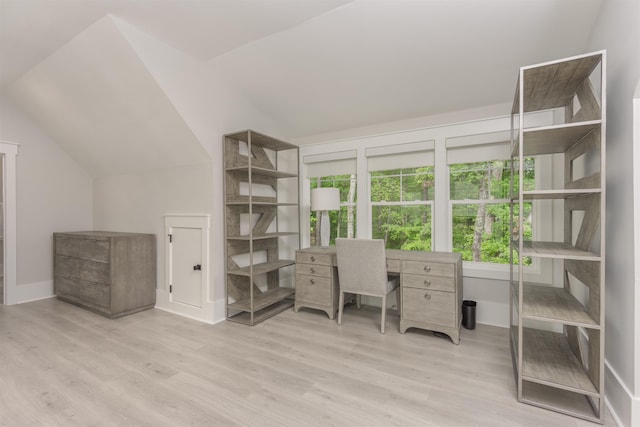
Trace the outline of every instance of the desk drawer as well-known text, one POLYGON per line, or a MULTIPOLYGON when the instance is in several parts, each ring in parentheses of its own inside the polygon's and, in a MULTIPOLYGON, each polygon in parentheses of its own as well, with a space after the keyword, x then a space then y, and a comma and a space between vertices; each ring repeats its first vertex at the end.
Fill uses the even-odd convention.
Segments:
POLYGON ((296 262, 303 264, 325 265, 329 266, 332 265, 332 254, 322 254, 303 252, 298 251, 296 254, 296 262))
POLYGON ((405 273, 427 275, 432 276, 451 277, 451 278, 455 277, 455 265, 451 264, 425 261, 403 261, 402 266, 402 272, 405 273))
POLYGON ((403 319, 435 324, 450 327, 454 327, 455 323, 455 294, 450 292, 434 291, 402 287, 402 315, 403 319))
POLYGON ((329 277, 307 276, 309 275, 296 274, 296 299, 300 298, 300 302, 307 303, 325 305, 329 306, 332 302, 332 296, 331 281, 329 277))
POLYGON ((408 274, 402 273, 402 286, 405 287, 417 288, 451 292, 455 292, 455 282, 453 278, 441 277, 437 276, 408 274))
POLYGON ((296 274, 310 275, 314 276, 325 277, 330 277, 332 267, 327 265, 308 264, 296 263, 296 274))

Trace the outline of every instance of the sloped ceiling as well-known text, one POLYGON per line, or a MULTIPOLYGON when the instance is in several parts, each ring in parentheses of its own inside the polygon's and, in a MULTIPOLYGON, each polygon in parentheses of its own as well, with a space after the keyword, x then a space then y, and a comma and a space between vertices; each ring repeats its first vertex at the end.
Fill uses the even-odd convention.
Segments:
POLYGON ((583 53, 603 0, 223 0, 201 1, 165 0, 1 0, 0 5, 0 89, 55 138, 74 157, 96 176, 193 163, 206 159, 208 142, 196 126, 225 106, 215 105, 211 112, 189 103, 200 89, 208 85, 205 78, 190 83, 193 87, 167 88, 150 55, 140 51, 147 42, 132 43, 131 34, 119 21, 167 47, 157 51, 180 52, 216 76, 215 86, 223 84, 274 123, 283 136, 303 142, 321 134, 390 121, 510 103, 519 66, 583 53))
POLYGON ((238 48, 212 60, 227 82, 234 85, 258 107, 269 112, 294 137, 299 138, 329 131, 511 102, 519 67, 583 53, 590 33, 600 8, 601 1, 548 0, 402 1, 355 1, 336 11, 322 15, 304 24, 238 48))
POLYGON ((116 175, 134 171, 194 164, 206 161, 207 153, 117 27, 111 17, 107 16, 92 25, 24 75, 7 89, 8 95, 61 145, 69 153, 94 176, 116 175))

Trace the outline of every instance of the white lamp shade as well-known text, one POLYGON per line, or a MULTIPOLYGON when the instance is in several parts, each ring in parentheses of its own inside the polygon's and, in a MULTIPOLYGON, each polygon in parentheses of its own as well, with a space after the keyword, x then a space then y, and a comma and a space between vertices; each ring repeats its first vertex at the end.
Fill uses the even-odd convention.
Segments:
POLYGON ((338 188, 317 188, 311 190, 311 211, 322 211, 339 210, 340 206, 340 193, 338 188))

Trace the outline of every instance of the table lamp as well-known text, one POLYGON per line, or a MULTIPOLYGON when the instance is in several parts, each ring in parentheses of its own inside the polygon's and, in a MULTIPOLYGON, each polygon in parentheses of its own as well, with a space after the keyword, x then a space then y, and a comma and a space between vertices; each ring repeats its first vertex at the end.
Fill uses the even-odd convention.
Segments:
POLYGON ((325 247, 329 246, 330 236, 330 223, 328 211, 333 210, 339 210, 340 206, 340 193, 338 188, 317 188, 311 190, 311 211, 320 211, 320 230, 321 246, 325 247))

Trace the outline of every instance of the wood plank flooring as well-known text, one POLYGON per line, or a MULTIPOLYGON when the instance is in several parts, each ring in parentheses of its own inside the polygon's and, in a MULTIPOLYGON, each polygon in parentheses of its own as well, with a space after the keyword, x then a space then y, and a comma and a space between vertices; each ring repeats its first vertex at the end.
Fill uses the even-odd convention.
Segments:
MULTIPOLYGON (((597 425, 517 402, 508 344, 508 329, 479 325, 474 331, 462 330, 460 346, 426 331, 411 329, 405 334, 398 333, 398 316, 388 315, 385 335, 379 333, 379 309, 347 307, 341 327, 322 312, 304 309, 295 314, 291 309, 253 328, 228 321, 212 326, 153 309, 112 321, 54 298, 15 306, 0 306, 0 426, 493 426, 592 426, 597 425)), ((606 426, 616 425, 607 413, 606 426)))

